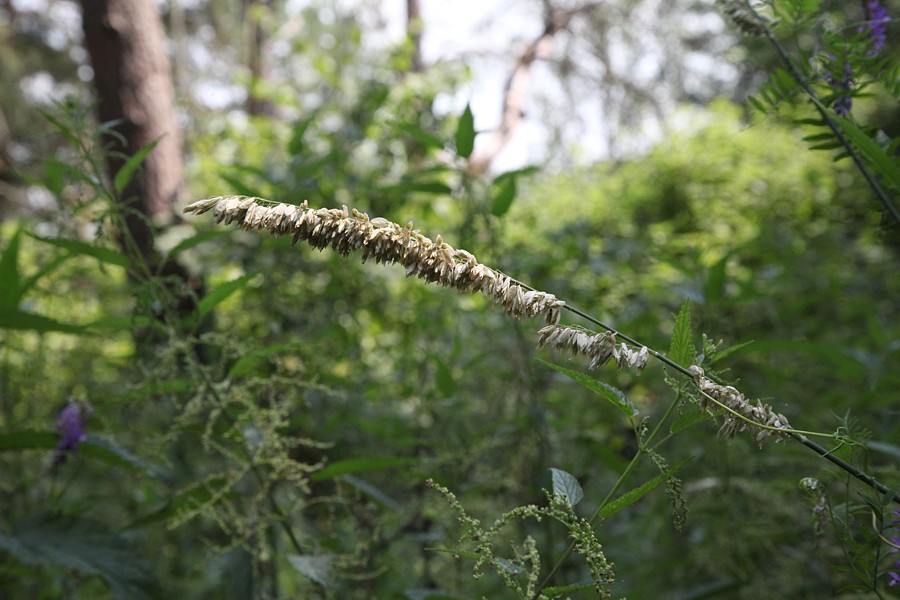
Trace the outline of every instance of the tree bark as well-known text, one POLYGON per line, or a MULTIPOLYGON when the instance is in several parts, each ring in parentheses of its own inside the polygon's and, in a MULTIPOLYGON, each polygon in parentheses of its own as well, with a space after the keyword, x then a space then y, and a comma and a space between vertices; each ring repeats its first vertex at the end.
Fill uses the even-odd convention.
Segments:
POLYGON ((527 89, 531 76, 532 65, 537 60, 546 58, 550 54, 554 37, 560 32, 567 28, 573 14, 569 12, 554 12, 550 11, 546 17, 544 30, 520 55, 507 80, 504 92, 501 124, 490 133, 485 143, 469 159, 468 167, 471 172, 481 174, 486 172, 495 158, 510 140, 518 128, 524 115, 524 108, 527 97, 527 89))
POLYGON ((135 241, 136 249, 144 260, 154 264, 156 255, 153 244, 152 222, 170 222, 174 214, 173 208, 183 184, 183 162, 180 133, 177 126, 173 88, 169 62, 164 50, 164 34, 161 19, 153 0, 82 0, 85 42, 94 72, 94 83, 98 97, 97 111, 99 120, 104 123, 117 121, 113 128, 118 135, 107 136, 110 152, 107 159, 110 176, 114 177, 129 156, 155 141, 158 145, 149 154, 140 169, 118 199, 123 210, 126 232, 135 241))

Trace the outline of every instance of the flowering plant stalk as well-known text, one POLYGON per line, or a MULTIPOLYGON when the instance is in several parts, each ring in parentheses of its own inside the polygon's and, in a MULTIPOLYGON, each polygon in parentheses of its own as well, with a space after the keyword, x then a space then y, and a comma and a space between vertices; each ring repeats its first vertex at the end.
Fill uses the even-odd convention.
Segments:
MULTIPOLYGON (((722 385, 710 379, 699 365, 684 367, 564 302, 552 294, 536 290, 480 262, 468 251, 453 248, 439 236, 433 241, 408 224, 404 227, 381 217, 372 218, 356 209, 311 209, 305 200, 300 206, 273 202, 254 197, 220 196, 194 202, 183 210, 187 213, 202 214, 212 210, 218 223, 237 224, 246 230, 265 230, 276 236, 292 235, 292 245, 302 241, 319 250, 330 247, 344 257, 359 250, 363 263, 372 258, 378 263, 395 263, 403 266, 408 276, 455 288, 461 292, 482 292, 514 318, 544 316, 547 326, 540 330, 539 345, 587 357, 590 368, 599 367, 614 359, 619 368, 631 367, 641 371, 652 356, 691 379, 703 400, 701 409, 712 403, 727 414, 718 434, 730 438, 745 430, 752 430, 758 444, 774 435, 776 443, 792 437, 868 485, 884 493, 888 491, 884 485, 810 440, 808 436, 836 438, 829 434, 792 429, 785 416, 759 401, 752 403, 734 387, 722 385), (586 318, 606 330, 600 334, 559 325, 561 313, 564 309, 586 318)), ((894 494, 895 499, 900 503, 900 494, 894 494)))

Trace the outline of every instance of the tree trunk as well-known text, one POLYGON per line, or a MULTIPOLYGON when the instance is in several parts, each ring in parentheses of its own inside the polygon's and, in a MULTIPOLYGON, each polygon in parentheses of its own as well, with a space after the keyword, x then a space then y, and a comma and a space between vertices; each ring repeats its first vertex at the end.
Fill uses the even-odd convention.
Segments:
POLYGON ((90 56, 98 99, 97 113, 101 122, 118 121, 113 128, 121 138, 109 135, 106 141, 113 152, 108 155, 108 166, 111 178, 117 173, 127 158, 154 141, 159 141, 119 199, 123 210, 127 233, 134 240, 136 247, 128 249, 125 235, 121 241, 127 251, 137 251, 143 259, 153 266, 157 262, 153 242, 152 222, 170 222, 173 217, 173 208, 183 184, 183 161, 180 135, 176 122, 174 95, 169 62, 164 50, 164 31, 154 0, 82 0, 85 44, 90 56))

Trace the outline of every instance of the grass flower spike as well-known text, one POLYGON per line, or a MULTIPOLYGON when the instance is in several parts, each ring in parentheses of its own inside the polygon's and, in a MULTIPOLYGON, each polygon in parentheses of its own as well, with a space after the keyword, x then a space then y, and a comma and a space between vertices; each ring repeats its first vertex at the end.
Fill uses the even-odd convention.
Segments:
POLYGON ((548 293, 524 288, 506 275, 482 264, 468 251, 453 248, 438 236, 434 241, 414 230, 411 222, 405 228, 383 218, 370 219, 368 215, 353 209, 310 209, 305 201, 301 205, 273 204, 257 198, 230 196, 202 200, 186 207, 184 212, 201 214, 214 209, 215 221, 227 224, 237 223, 245 229, 266 230, 275 235, 293 235, 292 245, 302 240, 319 250, 330 247, 343 256, 361 250, 363 263, 372 258, 379 263, 395 263, 404 266, 407 276, 415 276, 428 282, 456 288, 460 292, 482 292, 504 308, 507 313, 517 318, 543 315, 548 324, 557 325, 565 302, 548 293))

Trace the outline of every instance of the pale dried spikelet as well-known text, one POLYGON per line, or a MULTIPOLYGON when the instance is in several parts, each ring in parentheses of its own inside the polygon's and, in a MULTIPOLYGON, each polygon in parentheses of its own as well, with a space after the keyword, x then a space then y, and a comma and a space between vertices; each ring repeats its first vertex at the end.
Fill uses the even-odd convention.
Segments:
MULTIPOLYGON (((791 426, 784 415, 775 413, 770 406, 757 400, 755 405, 748 401, 745 396, 734 387, 717 384, 705 376, 703 369, 696 365, 692 365, 689 369, 698 388, 703 392, 725 406, 749 420, 752 424, 738 418, 734 414, 726 413, 723 424, 719 431, 719 435, 731 439, 739 432, 749 429, 756 430, 755 438, 760 447, 765 439, 775 434, 777 443, 787 439, 790 435, 789 431, 774 431, 758 425, 779 429, 790 430, 791 426)), ((701 407, 706 408, 708 403, 701 400, 701 407)))
POLYGON ((228 224, 237 223, 244 229, 266 230, 275 235, 292 235, 292 244, 302 241, 319 250, 330 247, 344 257, 359 249, 363 263, 372 258, 378 263, 396 263, 404 267, 408 276, 414 276, 429 282, 453 287, 462 292, 483 292, 513 317, 534 317, 543 314, 548 324, 557 325, 565 302, 548 293, 534 290, 528 291, 505 275, 478 262, 474 255, 464 250, 453 248, 439 236, 433 241, 415 230, 411 222, 404 227, 380 217, 371 218, 364 213, 344 206, 340 209, 309 209, 306 200, 299 206, 270 203, 261 199, 236 196, 224 196, 195 202, 183 210, 188 213, 201 214, 213 209, 216 221, 228 224))
POLYGON ((640 374, 646 365, 650 355, 649 349, 645 346, 635 351, 624 343, 617 347, 614 333, 608 331, 599 333, 590 332, 579 328, 550 325, 539 330, 539 346, 548 346, 562 352, 568 352, 573 356, 582 355, 590 359, 589 369, 593 369, 603 366, 613 358, 619 369, 627 367, 635 368, 640 374))
POLYGON ((767 23, 765 19, 743 0, 719 0, 718 4, 736 27, 740 31, 746 35, 755 36, 761 36, 765 34, 767 23))

